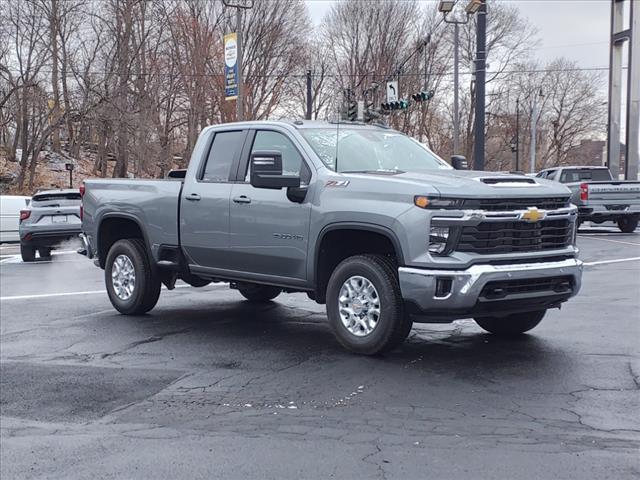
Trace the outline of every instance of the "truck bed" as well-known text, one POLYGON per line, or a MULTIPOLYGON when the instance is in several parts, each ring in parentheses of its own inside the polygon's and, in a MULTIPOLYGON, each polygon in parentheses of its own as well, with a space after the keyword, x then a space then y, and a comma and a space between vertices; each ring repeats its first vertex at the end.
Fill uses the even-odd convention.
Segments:
POLYGON ((99 179, 90 179, 85 181, 86 192, 83 199, 85 230, 96 236, 95 230, 101 219, 117 213, 121 216, 125 215, 142 222, 150 246, 155 250, 160 245, 178 245, 178 217, 179 201, 182 184, 181 180, 99 179))

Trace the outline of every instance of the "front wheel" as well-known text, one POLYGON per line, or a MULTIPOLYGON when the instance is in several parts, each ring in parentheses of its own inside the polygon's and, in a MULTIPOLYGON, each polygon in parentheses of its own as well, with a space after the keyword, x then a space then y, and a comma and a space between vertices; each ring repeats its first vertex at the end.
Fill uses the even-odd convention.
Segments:
POLYGON ((620 230, 624 233, 633 233, 638 225, 638 218, 625 217, 618 219, 617 223, 620 230))
POLYGON ((488 332, 498 335, 508 336, 521 334, 530 330, 537 326, 544 317, 546 310, 511 314, 503 317, 490 316, 492 317, 479 317, 474 319, 478 325, 488 332))
POLYGON ((382 255, 358 255, 346 259, 337 266, 329 280, 326 297, 327 313, 330 325, 337 339, 342 346, 351 352, 368 355, 376 354, 391 350, 403 342, 411 330, 412 322, 409 316, 405 314, 403 301, 398 281, 397 268, 392 260, 382 255))
POLYGON ((112 304, 120 313, 128 315, 138 315, 146 313, 156 305, 159 297, 161 286, 160 278, 150 264, 143 241, 137 238, 120 240, 113 244, 107 256, 105 271, 105 281, 109 298, 112 304))

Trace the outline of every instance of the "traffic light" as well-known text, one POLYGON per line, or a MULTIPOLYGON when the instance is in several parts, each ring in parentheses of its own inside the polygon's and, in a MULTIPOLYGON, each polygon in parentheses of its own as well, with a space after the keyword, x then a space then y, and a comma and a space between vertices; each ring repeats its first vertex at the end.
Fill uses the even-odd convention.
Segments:
POLYGON ((412 95, 412 99, 416 102, 428 101, 429 100, 433 97, 435 93, 434 90, 429 90, 427 91, 422 91, 418 93, 412 95))
POLYGON ((350 101, 348 102, 347 111, 347 119, 350 121, 355 121, 357 120, 358 112, 358 105, 356 101, 350 101))
POLYGON ((402 99, 398 101, 389 102, 381 104, 381 109, 384 111, 402 110, 406 109, 410 106, 410 102, 408 100, 402 99))

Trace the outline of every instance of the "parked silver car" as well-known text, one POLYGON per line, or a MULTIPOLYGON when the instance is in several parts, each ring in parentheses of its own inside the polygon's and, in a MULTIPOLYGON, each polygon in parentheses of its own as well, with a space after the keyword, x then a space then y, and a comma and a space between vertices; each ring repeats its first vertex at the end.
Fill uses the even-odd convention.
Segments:
POLYGON ((36 250, 41 258, 49 258, 53 249, 64 241, 77 237, 81 230, 80 208, 81 200, 80 191, 69 189, 63 190, 40 191, 33 196, 29 208, 20 211, 20 219, 19 232, 22 261, 29 262, 35 260, 36 250))

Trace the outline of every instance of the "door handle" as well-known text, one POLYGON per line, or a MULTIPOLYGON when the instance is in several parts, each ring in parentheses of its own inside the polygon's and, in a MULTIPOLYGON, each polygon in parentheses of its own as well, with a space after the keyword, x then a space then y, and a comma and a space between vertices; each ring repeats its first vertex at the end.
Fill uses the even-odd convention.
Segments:
POLYGON ((193 201, 199 201, 201 198, 200 194, 192 193, 185 197, 186 200, 193 201))
POLYGON ((234 203, 243 204, 247 204, 251 203, 251 199, 248 197, 244 195, 242 195, 240 196, 232 198, 234 203))

